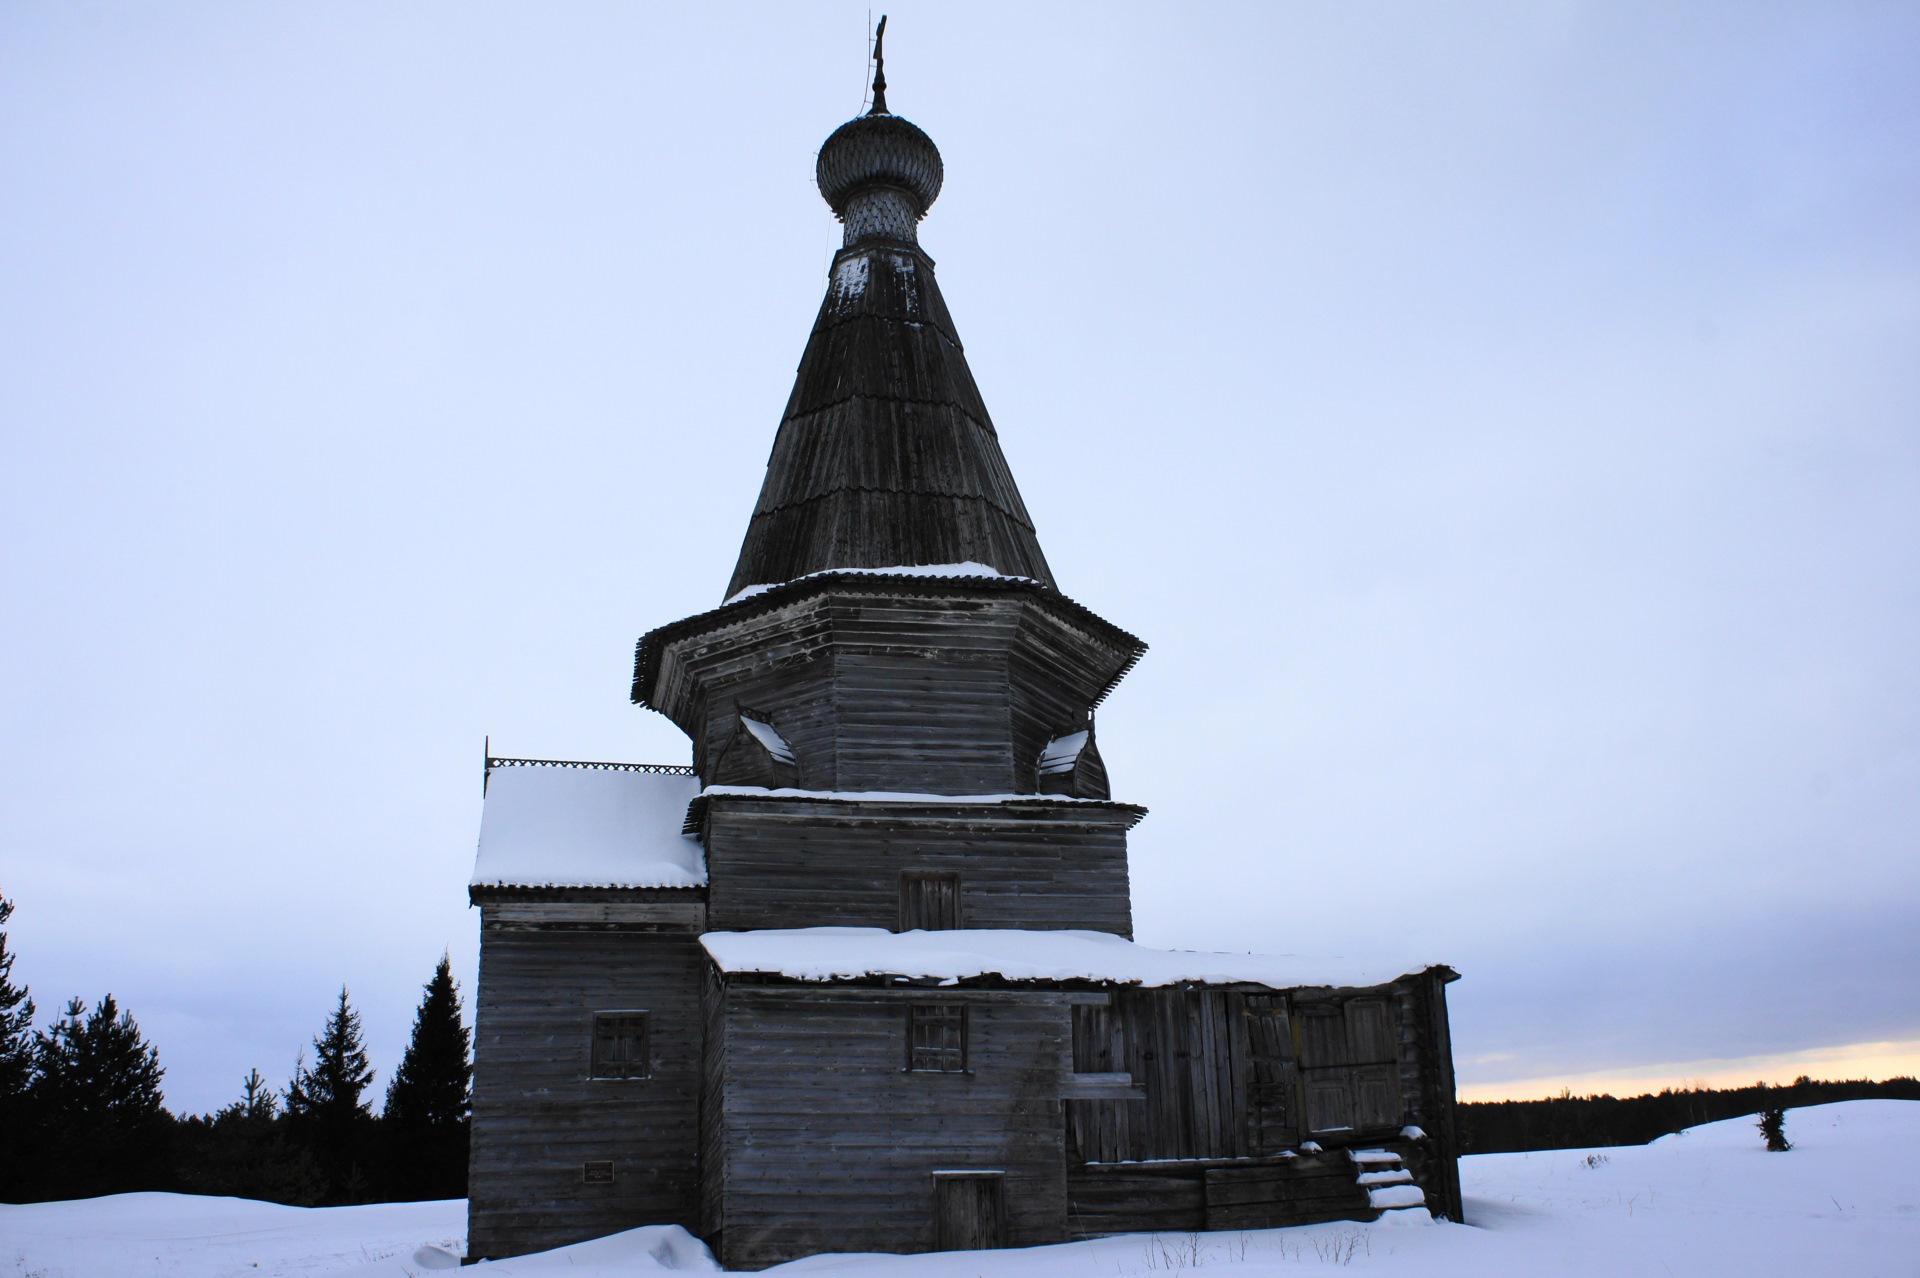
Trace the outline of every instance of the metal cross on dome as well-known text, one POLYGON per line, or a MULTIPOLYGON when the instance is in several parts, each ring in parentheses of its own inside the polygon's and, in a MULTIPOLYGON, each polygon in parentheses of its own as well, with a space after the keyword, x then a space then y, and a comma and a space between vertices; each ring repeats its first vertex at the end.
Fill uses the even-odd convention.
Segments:
POLYGON ((875 65, 875 75, 873 83, 873 102, 868 114, 890 114, 885 102, 885 89, 883 41, 887 18, 883 13, 874 32, 873 58, 875 65))

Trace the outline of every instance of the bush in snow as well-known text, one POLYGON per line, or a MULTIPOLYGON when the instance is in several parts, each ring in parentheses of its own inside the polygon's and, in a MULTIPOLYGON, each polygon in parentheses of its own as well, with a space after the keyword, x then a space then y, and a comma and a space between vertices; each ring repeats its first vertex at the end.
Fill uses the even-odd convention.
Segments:
POLYGON ((1793 1147, 1784 1135, 1784 1110, 1777 1108, 1770 1108, 1763 1111, 1756 1125, 1764 1136, 1768 1152, 1785 1152, 1793 1147))

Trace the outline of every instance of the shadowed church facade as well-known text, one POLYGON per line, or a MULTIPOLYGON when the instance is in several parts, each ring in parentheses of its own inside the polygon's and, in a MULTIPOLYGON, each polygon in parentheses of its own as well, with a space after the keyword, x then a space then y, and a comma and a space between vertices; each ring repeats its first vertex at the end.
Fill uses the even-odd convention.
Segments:
POLYGON ((1133 944, 1126 838, 1145 810, 1111 797, 1093 712, 1145 651, 1143 642, 1058 591, 916 233, 943 180, 940 153, 920 129, 888 111, 878 75, 873 110, 836 130, 818 153, 819 190, 846 228, 723 605, 641 638, 630 696, 674 721, 692 741, 691 767, 491 758, 472 900, 481 914, 468 1255, 505 1257, 650 1223, 686 1224, 731 1268, 757 1268, 817 1251, 900 1251, 1035 1244, 1123 1231, 1257 1228, 1423 1208, 1460 1219, 1444 965, 1356 972, 1290 958, 1155 951, 1133 944))

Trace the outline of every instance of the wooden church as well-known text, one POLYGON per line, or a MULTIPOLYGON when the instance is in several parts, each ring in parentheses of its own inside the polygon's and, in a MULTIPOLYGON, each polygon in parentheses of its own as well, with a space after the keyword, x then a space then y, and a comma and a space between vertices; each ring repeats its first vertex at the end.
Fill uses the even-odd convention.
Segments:
POLYGON ((1093 712, 1145 651, 1142 641, 1059 592, 916 232, 942 185, 942 157, 922 130, 888 111, 879 75, 872 110, 835 130, 818 153, 817 184, 845 230, 723 605, 650 632, 639 641, 631 700, 668 716, 692 741, 691 767, 490 758, 472 898, 481 914, 468 1250, 473 1257, 513 1256, 649 1223, 684 1223, 730 1268, 754 1269, 820 1251, 906 1252, 1038 1244, 1128 1231, 1262 1228, 1417 1209, 1460 1220, 1445 965, 1366 972, 1294 958, 1152 950, 1133 944, 1126 836, 1146 810, 1111 797, 1093 712))

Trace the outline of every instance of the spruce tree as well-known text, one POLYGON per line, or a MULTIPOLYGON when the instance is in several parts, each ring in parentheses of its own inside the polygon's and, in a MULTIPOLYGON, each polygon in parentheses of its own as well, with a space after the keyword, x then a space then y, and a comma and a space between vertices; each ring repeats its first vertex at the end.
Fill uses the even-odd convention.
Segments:
POLYGON ((443 955, 423 994, 408 1047, 387 1091, 383 1120, 386 1140, 389 1195, 397 1200, 465 1197, 472 1071, 469 1032, 462 1022, 460 999, 447 956, 443 955))
POLYGON ((243 1097, 229 1108, 239 1116, 256 1122, 271 1122, 278 1114, 278 1098, 255 1067, 243 1080, 243 1097))
POLYGON ((0 1159, 0 1201, 17 1202, 27 1197, 33 1183, 38 1126, 28 1092, 33 1073, 35 1051, 32 1025, 35 1009, 26 986, 15 986, 10 979, 15 956, 8 947, 5 925, 14 910, 13 902, 0 896, 0 1148, 9 1151, 9 1156, 0 1159))
POLYGON ((345 985, 321 1035, 314 1040, 315 1064, 309 1070, 302 1059, 285 1094, 285 1108, 294 1142, 311 1153, 326 1182, 326 1201, 335 1204, 363 1201, 368 1197, 365 1165, 373 1114, 361 1097, 375 1077, 365 1049, 359 1014, 350 1007, 345 985))
POLYGON ((167 1140, 172 1118, 164 1111, 158 1050, 146 1042, 131 1014, 122 1012, 110 993, 88 1014, 80 999, 70 999, 62 1018, 35 1039, 35 1073, 29 1090, 46 1134, 45 1193, 47 1197, 78 1197, 165 1187, 167 1140))
POLYGON ((1757 1125, 1765 1140, 1766 1149, 1771 1152, 1786 1152, 1792 1149, 1793 1145, 1786 1137, 1784 1130, 1784 1109, 1770 1107, 1763 1110, 1757 1125))
POLYGON ((4 928, 14 909, 13 902, 0 896, 0 1106, 25 1094, 32 1075, 34 1052, 32 1026, 35 1008, 26 987, 12 985, 11 974, 15 956, 9 949, 4 928))

